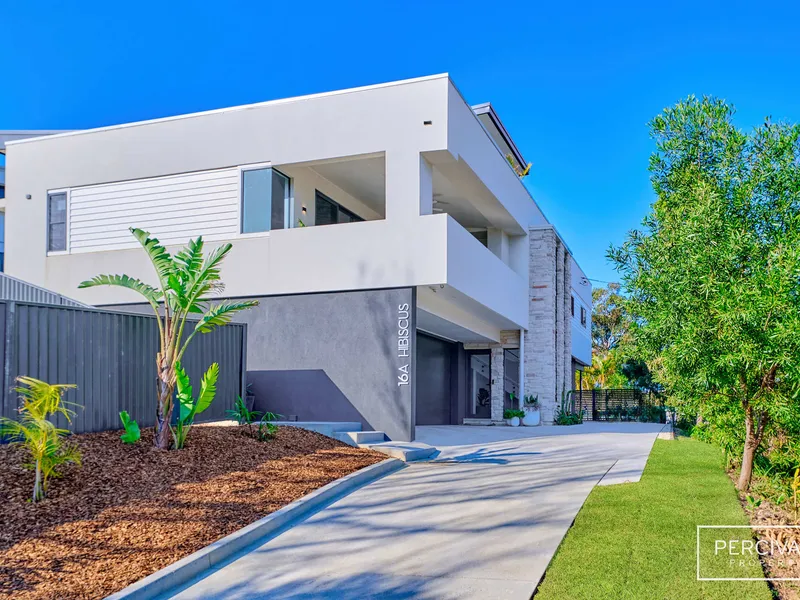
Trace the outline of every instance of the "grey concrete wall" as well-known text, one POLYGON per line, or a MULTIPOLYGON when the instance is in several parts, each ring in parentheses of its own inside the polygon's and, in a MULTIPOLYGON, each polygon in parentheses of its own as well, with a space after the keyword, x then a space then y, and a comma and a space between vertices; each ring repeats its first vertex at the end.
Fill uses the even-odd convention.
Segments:
POLYGON ((256 397, 255 409, 267 410, 302 420, 360 421, 365 429, 383 430, 393 440, 414 440, 415 410, 415 290, 411 288, 265 297, 258 298, 260 305, 237 316, 237 320, 248 323, 248 380, 256 397), (399 356, 399 324, 400 306, 408 306, 408 356, 399 356), (400 385, 403 366, 408 370, 408 382, 400 385))

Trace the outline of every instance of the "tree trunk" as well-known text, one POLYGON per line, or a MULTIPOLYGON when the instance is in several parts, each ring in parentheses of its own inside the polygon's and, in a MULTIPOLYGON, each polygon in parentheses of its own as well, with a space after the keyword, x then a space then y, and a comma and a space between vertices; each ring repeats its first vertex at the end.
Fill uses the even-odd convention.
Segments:
POLYGON ((44 498, 42 477, 41 468, 41 464, 39 460, 37 460, 35 466, 35 480, 33 492, 33 503, 36 503, 44 498))
POLYGON ((738 480, 737 487, 740 491, 745 492, 749 489, 752 475, 754 460, 756 452, 760 444, 766 419, 765 415, 761 414, 757 424, 755 420, 752 407, 748 406, 745 407, 745 424, 746 434, 741 468, 740 475, 738 480))
POLYGON ((174 384, 172 383, 171 370, 167 367, 161 367, 157 381, 157 388, 158 400, 155 429, 154 446, 159 449, 168 450, 170 445, 170 429, 173 407, 173 400, 174 384))

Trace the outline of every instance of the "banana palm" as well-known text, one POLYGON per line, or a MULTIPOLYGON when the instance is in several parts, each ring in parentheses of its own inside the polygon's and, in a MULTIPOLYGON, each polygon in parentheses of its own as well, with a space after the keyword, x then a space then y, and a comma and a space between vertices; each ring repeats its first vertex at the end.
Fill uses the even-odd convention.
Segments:
POLYGON ((258 305, 257 301, 224 301, 213 304, 208 299, 209 295, 222 292, 224 288, 221 278, 221 264, 233 246, 229 243, 220 245, 205 256, 202 236, 189 241, 186 247, 172 255, 154 238, 148 232, 132 227, 130 231, 146 252, 156 272, 158 284, 154 286, 126 275, 99 275, 80 284, 80 288, 108 285, 126 288, 139 293, 152 307, 157 319, 160 344, 156 357, 157 375, 157 401, 154 445, 161 449, 168 449, 170 444, 170 426, 174 405, 173 399, 177 375, 176 368, 194 336, 199 333, 209 333, 219 326, 230 322, 236 312, 258 305), (200 315, 199 320, 189 322, 190 331, 185 331, 189 315, 200 315))

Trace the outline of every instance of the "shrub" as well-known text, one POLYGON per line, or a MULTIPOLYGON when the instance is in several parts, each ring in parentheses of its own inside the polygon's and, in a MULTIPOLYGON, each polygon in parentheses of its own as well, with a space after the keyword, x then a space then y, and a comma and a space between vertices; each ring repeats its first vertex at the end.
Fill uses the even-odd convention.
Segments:
POLYGON ((503 413, 503 419, 511 419, 517 417, 521 419, 525 417, 525 413, 523 410, 515 409, 505 409, 503 413))
POLYGON ((566 393, 562 392, 561 406, 557 410, 554 420, 554 425, 573 425, 583 423, 583 413, 579 411, 574 411, 570 400, 572 393, 571 391, 566 393))

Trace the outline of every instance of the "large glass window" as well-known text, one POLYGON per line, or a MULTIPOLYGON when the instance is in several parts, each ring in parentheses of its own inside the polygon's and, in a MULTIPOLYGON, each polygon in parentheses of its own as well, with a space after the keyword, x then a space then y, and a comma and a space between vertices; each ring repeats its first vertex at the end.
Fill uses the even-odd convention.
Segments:
POLYGON ((320 192, 316 190, 315 209, 315 225, 325 225, 341 223, 359 222, 365 220, 354 213, 346 209, 331 199, 320 192))
POLYGON ((48 251, 66 251, 66 214, 67 196, 65 192, 48 194, 48 251))
POLYGON ((244 170, 242 176, 242 233, 248 233, 261 232, 288 227, 290 199, 290 179, 277 170, 270 168, 244 170))

